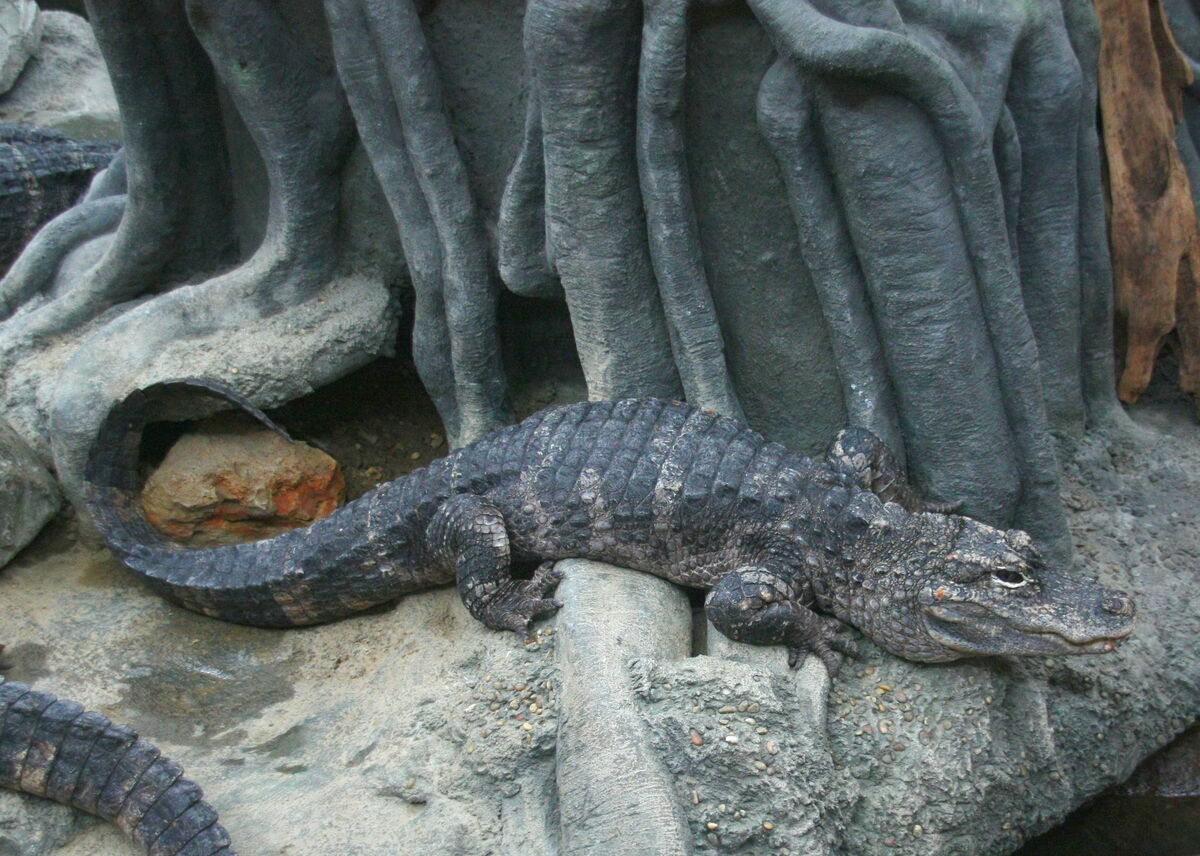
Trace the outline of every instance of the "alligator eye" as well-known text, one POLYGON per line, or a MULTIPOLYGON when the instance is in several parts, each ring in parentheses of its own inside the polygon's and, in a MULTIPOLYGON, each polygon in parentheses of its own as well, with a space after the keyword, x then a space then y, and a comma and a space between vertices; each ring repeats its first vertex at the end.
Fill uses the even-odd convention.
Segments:
POLYGON ((1001 585, 1010 588, 1017 588, 1025 585, 1029 580, 1025 575, 1018 571, 1001 568, 992 570, 991 574, 994 580, 1001 585))

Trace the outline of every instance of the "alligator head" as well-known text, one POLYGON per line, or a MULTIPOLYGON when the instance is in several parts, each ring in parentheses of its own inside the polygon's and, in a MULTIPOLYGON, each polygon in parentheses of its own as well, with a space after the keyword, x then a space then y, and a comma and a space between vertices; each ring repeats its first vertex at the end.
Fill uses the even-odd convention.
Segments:
POLYGON ((921 513, 910 514, 894 503, 883 503, 866 492, 850 502, 845 520, 857 525, 852 544, 843 555, 853 568, 826 591, 825 609, 859 628, 884 649, 914 661, 939 662, 984 655, 1049 655, 1110 652, 1131 633, 1134 621, 1134 603, 1128 595, 1084 577, 1047 568, 1028 534, 1018 530, 1001 530, 963 516, 921 513))
POLYGON ((1111 652, 1132 632, 1135 610, 1130 596, 1083 577, 1047 569, 1027 533, 1017 530, 1002 531, 970 519, 960 518, 963 525, 952 549, 937 566, 937 570, 927 575, 914 595, 927 636, 946 653, 945 659, 983 655, 1046 655, 1111 652))

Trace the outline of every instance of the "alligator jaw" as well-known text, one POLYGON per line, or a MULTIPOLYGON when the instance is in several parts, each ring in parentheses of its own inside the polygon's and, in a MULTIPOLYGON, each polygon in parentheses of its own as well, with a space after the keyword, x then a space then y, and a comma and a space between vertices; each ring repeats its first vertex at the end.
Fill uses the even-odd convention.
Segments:
POLYGON ((1125 622, 1089 632, 1078 630, 1068 635, 1053 627, 1033 621, 1006 617, 981 604, 973 602, 951 602, 926 605, 924 611, 927 632, 939 644, 964 656, 999 655, 1052 655, 1110 653, 1133 631, 1132 615, 1125 622))

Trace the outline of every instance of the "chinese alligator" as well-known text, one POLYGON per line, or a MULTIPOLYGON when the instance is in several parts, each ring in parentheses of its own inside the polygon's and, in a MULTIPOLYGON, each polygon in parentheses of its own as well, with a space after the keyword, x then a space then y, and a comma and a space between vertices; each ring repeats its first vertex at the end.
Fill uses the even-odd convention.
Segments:
POLYGON ((1127 594, 1046 567, 1026 532, 1001 530, 924 504, 907 484, 901 469, 883 443, 863 428, 841 431, 822 462, 791 452, 734 420, 676 402, 650 399, 579 403, 549 408, 373 490, 315 524, 264 541, 209 549, 187 549, 168 540, 147 523, 139 503, 138 450, 150 400, 191 388, 230 399, 282 434, 270 419, 238 395, 211 382, 185 379, 134 392, 111 411, 97 436, 85 474, 85 504, 114 553, 159 593, 189 609, 238 623, 281 628, 330 621, 413 592, 455 581, 470 613, 491 628, 527 633, 533 619, 557 610, 555 560, 581 556, 652 573, 682 585, 707 589, 707 617, 726 636, 751 643, 788 645, 794 664, 805 650, 817 654, 834 673, 852 645, 840 631, 851 624, 888 651, 914 661, 937 662, 977 655, 1037 655, 1111 651, 1132 629, 1134 606, 1127 594), (509 571, 513 560, 543 560, 531 579, 518 581, 509 571))

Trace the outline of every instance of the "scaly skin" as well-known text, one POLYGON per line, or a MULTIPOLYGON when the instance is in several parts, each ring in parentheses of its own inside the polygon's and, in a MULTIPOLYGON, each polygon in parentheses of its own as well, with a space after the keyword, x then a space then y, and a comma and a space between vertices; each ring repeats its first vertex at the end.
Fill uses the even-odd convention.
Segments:
POLYGON ((924 510, 886 447, 865 429, 843 430, 822 462, 792 453, 735 421, 674 402, 643 400, 579 403, 547 409, 373 491, 309 527, 260 542, 205 550, 188 550, 166 540, 146 523, 141 511, 135 465, 148 399, 190 388, 229 398, 278 431, 268 418, 232 392, 202 380, 167 383, 133 394, 113 410, 100 431, 86 472, 88 508, 117 557, 164 595, 192 610, 226 620, 262 626, 293 626, 333 620, 399 596, 455 580, 469 612, 492 628, 527 632, 532 620, 559 607, 549 596, 558 578, 550 563, 568 557, 590 558, 652 573, 683 585, 710 589, 706 611, 716 627, 735 640, 789 646, 794 660, 812 650, 835 672, 850 646, 839 631, 852 624, 885 649, 909 659, 934 663, 972 655, 1081 653, 1112 650, 1132 629, 1134 605, 1125 594, 1045 568, 1027 534, 1001 531, 968 518, 924 510), (529 582, 511 579, 512 559, 546 561, 529 582))
POLYGON ((99 713, 86 711, 77 702, 61 700, 0 676, 0 786, 46 797, 101 817, 116 825, 151 856, 235 856, 228 836, 199 787, 182 776, 182 768, 126 727, 114 725, 99 713))

